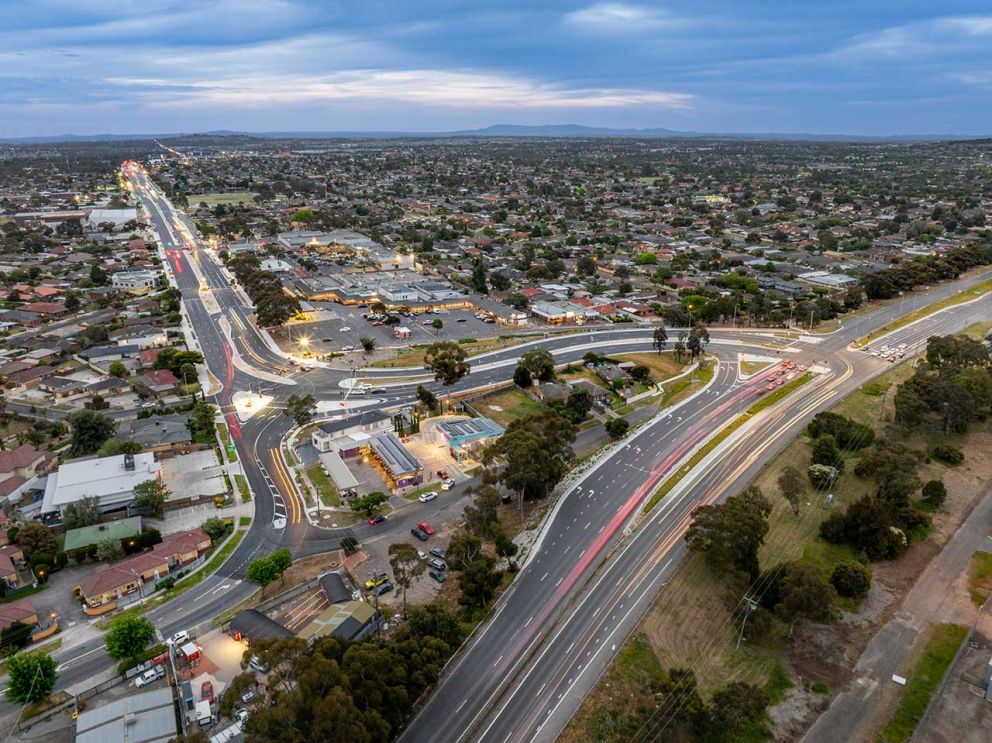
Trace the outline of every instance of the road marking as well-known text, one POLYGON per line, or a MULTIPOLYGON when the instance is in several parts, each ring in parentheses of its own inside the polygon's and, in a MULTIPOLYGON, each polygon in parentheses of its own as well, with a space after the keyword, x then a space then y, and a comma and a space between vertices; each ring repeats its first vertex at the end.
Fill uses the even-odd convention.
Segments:
POLYGON ((505 656, 501 655, 496 661, 493 665, 494 667, 498 666, 498 665, 503 658, 505 656))
POLYGON ((534 618, 533 614, 527 621, 524 626, 524 630, 529 625, 534 618))

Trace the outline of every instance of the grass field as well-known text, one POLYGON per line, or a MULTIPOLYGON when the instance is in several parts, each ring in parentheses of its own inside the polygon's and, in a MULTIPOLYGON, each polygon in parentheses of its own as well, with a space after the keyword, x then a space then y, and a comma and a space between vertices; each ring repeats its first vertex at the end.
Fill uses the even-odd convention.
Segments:
POLYGON ((988 280, 944 299, 933 303, 908 314, 904 315, 890 323, 855 341, 852 346, 856 348, 860 348, 877 338, 940 310, 975 299, 992 290, 992 280, 988 280))
POLYGON ((320 464, 317 463, 305 469, 307 476, 319 494, 322 505, 326 507, 336 507, 340 505, 340 501, 337 489, 328 477, 324 474, 320 464))
MULTIPOLYGON (((460 343, 459 346, 464 349, 469 357, 522 344, 527 342, 537 340, 536 336, 516 336, 508 338, 499 338, 482 339, 469 343, 460 343)), ((388 359, 383 359, 373 362, 370 366, 380 368, 391 368, 423 365, 427 345, 417 345, 409 348, 388 359)))
POLYGON ((648 367, 656 382, 663 381, 684 371, 684 365, 676 361, 672 353, 667 352, 662 354, 652 353, 639 353, 611 355, 611 358, 617 358, 623 361, 630 361, 648 367))
POLYGON ((974 604, 979 607, 987 600, 992 591, 992 552, 978 551, 972 557, 968 575, 969 593, 974 604))
POLYGON ((505 428, 511 421, 545 410, 543 405, 515 387, 487 396, 474 404, 481 413, 491 418, 505 428))
POLYGON ((930 633, 922 654, 907 677, 908 683, 902 691, 899 707, 893 717, 882 730, 876 739, 877 743, 900 743, 910 739, 932 696, 942 679, 967 633, 966 628, 956 625, 944 624, 935 626, 930 633))
POLYGON ((765 369, 770 366, 772 362, 764 361, 763 362, 742 360, 739 363, 740 374, 745 375, 750 375, 755 374, 765 369))
POLYGON ((228 205, 243 202, 249 205, 257 194, 253 192, 244 191, 246 192, 218 193, 188 195, 188 201, 191 208, 194 208, 201 203, 205 203, 210 207, 220 204, 228 205))
POLYGON ((247 503, 251 501, 251 495, 246 478, 241 474, 234 474, 235 483, 241 498, 242 502, 247 503))

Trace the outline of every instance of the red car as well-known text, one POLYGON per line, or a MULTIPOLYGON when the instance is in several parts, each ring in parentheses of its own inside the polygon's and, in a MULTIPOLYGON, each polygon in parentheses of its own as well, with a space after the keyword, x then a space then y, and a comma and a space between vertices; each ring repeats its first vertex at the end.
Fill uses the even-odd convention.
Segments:
POLYGON ((214 694, 212 684, 210 681, 204 681, 201 687, 201 700, 205 701, 214 702, 214 694))
POLYGON ((385 521, 385 516, 381 514, 376 514, 368 519, 369 525, 373 526, 384 521, 385 521))
POLYGON ((772 384, 768 384, 765 388, 767 391, 771 391, 775 389, 775 386, 772 384))
POLYGON ((428 535, 432 535, 435 533, 435 529, 427 522, 421 522, 417 524, 418 528, 428 535))

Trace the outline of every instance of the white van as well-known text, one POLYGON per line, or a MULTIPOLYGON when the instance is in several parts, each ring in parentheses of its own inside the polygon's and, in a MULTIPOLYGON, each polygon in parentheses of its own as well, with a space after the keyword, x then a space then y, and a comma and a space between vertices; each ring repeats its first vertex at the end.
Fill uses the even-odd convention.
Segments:
POLYGON ((196 703, 195 713, 196 721, 201 728, 206 728, 212 723, 213 719, 210 702, 207 699, 196 703))

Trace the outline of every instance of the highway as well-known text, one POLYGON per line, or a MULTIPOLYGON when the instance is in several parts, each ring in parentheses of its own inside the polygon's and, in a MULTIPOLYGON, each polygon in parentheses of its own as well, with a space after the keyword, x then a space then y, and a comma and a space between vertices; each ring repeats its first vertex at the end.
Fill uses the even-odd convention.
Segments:
MULTIPOLYGON (((640 428, 597 465, 575 479, 548 519, 542 543, 466 648, 449 664, 441 683, 402 737, 407 741, 508 740, 553 740, 677 564, 689 512, 698 505, 734 492, 799 431, 807 419, 889 365, 866 352, 845 350, 850 341, 926 302, 934 301, 991 276, 988 271, 864 313, 835 334, 802 339, 768 331, 713 329, 707 351, 721 362, 707 390, 640 428), (745 446, 731 448, 690 488, 675 491, 633 530, 643 499, 698 445, 756 399, 757 380, 741 381, 736 374, 736 353, 775 354, 800 363, 816 363, 826 369, 798 393, 761 415, 745 446)), ((351 375, 350 370, 322 368, 292 373, 286 358, 271 348, 249 321, 252 310, 181 214, 137 165, 125 165, 125 173, 141 200, 183 298, 183 309, 209 370, 221 388, 211 399, 224 413, 255 498, 256 516, 247 534, 226 564, 194 589, 148 614, 164 635, 200 625, 247 598, 255 588, 243 580, 246 566, 253 558, 285 545, 298 557, 332 550, 350 533, 363 542, 405 535, 418 520, 459 511, 466 497, 464 485, 425 507, 415 503, 391 516, 383 526, 330 530, 310 525, 278 451, 291 422, 278 406, 290 393, 311 393, 321 400, 341 400, 340 382, 351 375), (241 423, 233 414, 232 394, 261 386, 271 388, 274 405, 241 423), (222 329, 221 319, 229 321, 234 348, 222 329), (200 283, 210 292, 205 302, 200 283)), ((650 350, 653 327, 588 330, 531 342, 553 350, 557 364, 577 360, 589 350, 608 352, 650 350)), ((438 394, 479 389, 506 379, 528 344, 474 358, 472 373, 448 389, 430 381, 426 385, 438 394)), ((953 332, 990 313, 988 297, 903 329, 895 342, 917 343, 932 333, 953 332)), ((110 667, 99 638, 60 652, 61 687, 80 683, 110 667)), ((412 403, 419 369, 366 369, 361 373, 387 388, 377 399, 383 408, 412 403)))

